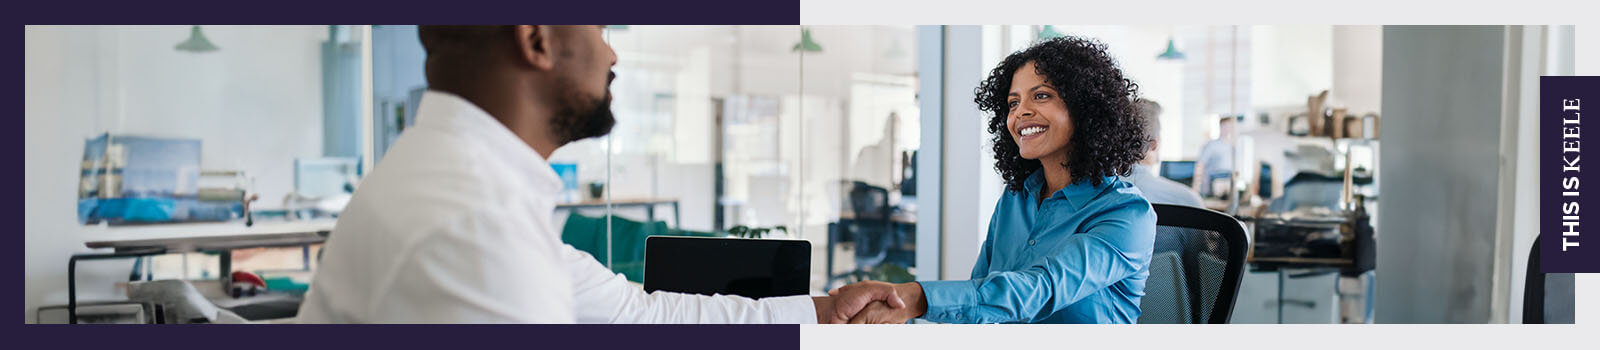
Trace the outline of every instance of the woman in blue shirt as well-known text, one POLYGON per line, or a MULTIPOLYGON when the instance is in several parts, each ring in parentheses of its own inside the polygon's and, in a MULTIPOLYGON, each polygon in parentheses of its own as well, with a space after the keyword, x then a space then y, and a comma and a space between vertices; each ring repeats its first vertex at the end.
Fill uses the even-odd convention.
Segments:
POLYGON ((1125 77, 1102 43, 1075 37, 1049 39, 1007 57, 978 87, 976 101, 982 111, 993 113, 988 123, 999 172, 1008 188, 997 204, 986 238, 969 280, 901 283, 862 282, 831 291, 837 296, 836 313, 852 316, 851 323, 903 322, 912 317, 947 323, 1136 323, 1154 243, 1156 217, 1151 206, 1135 187, 1117 177, 1131 174, 1132 166, 1143 157, 1149 138, 1136 109, 1137 86, 1125 77), (899 300, 873 301, 859 295, 884 295, 892 292, 899 300))

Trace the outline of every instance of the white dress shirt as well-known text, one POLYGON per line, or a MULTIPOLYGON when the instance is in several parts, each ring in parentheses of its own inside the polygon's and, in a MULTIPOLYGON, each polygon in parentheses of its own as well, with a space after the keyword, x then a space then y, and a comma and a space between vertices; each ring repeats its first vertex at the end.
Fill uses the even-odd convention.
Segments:
POLYGON ((648 293, 602 265, 591 256, 562 242, 552 215, 562 186, 558 176, 539 154, 482 109, 460 97, 430 90, 421 99, 416 126, 405 130, 371 174, 366 177, 341 215, 322 254, 321 263, 299 313, 299 322, 313 323, 815 323, 816 313, 809 296, 774 297, 757 300, 734 296, 706 296, 662 292, 648 293))
POLYGON ((1134 164, 1131 176, 1123 178, 1139 189, 1145 197, 1151 204, 1173 204, 1197 207, 1203 207, 1203 202, 1200 196, 1190 186, 1159 176, 1155 170, 1143 164, 1134 164))

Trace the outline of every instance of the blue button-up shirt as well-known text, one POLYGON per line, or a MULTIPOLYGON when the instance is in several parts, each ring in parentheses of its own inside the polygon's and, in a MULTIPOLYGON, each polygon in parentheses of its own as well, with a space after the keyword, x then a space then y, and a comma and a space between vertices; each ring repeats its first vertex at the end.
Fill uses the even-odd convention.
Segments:
POLYGON ((1135 323, 1140 314, 1139 303, 1143 295, 1155 238, 1156 216, 1151 206, 1134 186, 1115 177, 1104 177, 1098 187, 1087 181, 1077 181, 1039 202, 1038 197, 1044 184, 1043 171, 1037 171, 1024 182, 1025 192, 1007 191, 998 202, 970 280, 921 282, 928 308, 923 318, 931 321, 949 323, 1135 323))

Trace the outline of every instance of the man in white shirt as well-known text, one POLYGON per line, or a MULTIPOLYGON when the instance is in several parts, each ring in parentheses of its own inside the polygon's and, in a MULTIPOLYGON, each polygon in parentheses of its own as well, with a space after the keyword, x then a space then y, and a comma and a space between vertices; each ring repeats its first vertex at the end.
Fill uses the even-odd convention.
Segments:
POLYGON ((1152 139, 1144 159, 1134 165, 1132 174, 1124 179, 1139 188, 1149 202, 1159 204, 1172 204, 1199 207, 1203 207, 1203 203, 1199 195, 1187 185, 1157 175, 1157 168, 1160 164, 1158 149, 1161 142, 1159 116, 1162 109, 1158 103, 1147 99, 1139 99, 1140 117, 1145 119, 1146 131, 1152 139))
MULTIPOLYGON (((598 26, 422 26, 418 32, 427 53, 426 72, 431 89, 421 99, 416 125, 399 137, 373 172, 364 180, 340 218, 324 250, 320 266, 298 316, 303 323, 780 323, 843 322, 853 315, 836 315, 831 297, 791 296, 755 300, 734 296, 705 296, 662 292, 648 293, 601 265, 593 257, 561 242, 552 217, 562 183, 545 159, 563 144, 608 133, 613 124, 609 87, 616 58, 598 26)), ((851 295, 854 304, 883 299, 904 307, 895 295, 851 295)))

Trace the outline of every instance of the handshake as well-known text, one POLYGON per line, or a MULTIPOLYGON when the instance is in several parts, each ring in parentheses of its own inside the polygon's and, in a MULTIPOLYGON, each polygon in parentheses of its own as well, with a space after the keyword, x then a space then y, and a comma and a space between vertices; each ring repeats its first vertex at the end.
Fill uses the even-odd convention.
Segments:
POLYGON ((913 318, 920 317, 926 312, 927 306, 920 284, 915 282, 896 284, 874 281, 865 281, 848 285, 829 291, 829 297, 813 297, 816 308, 818 323, 833 324, 902 324, 913 318))

